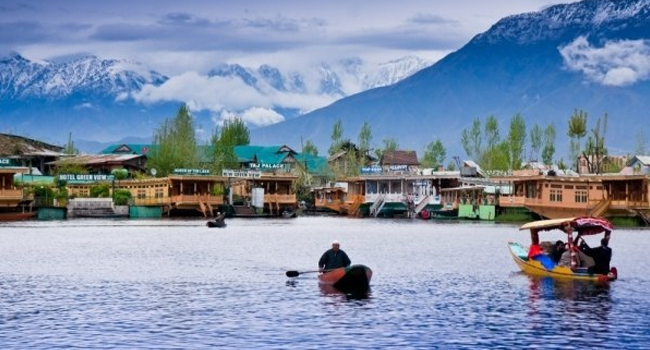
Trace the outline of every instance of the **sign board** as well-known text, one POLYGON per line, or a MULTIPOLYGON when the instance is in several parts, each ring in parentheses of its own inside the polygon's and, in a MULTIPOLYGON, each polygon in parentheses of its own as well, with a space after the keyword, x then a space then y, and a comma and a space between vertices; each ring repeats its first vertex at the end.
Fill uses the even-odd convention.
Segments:
POLYGON ((66 181, 70 183, 82 183, 103 182, 110 182, 114 180, 114 175, 92 174, 59 174, 59 180, 66 181))
POLYGON ((366 167, 362 167, 361 169, 361 173, 364 174, 378 174, 382 173, 382 168, 379 166, 368 166, 366 167))
POLYGON ((7 167, 14 166, 14 160, 9 158, 0 158, 0 167, 7 167))
POLYGON ((173 173, 177 175, 209 175, 211 170, 207 169, 194 169, 178 168, 173 170, 173 173))
POLYGON ((250 163, 249 167, 252 169, 267 169, 271 170, 276 169, 289 169, 289 164, 282 163, 278 164, 262 163, 250 163))
POLYGON ((390 165, 389 167, 389 171, 407 171, 408 167, 407 165, 390 165))
POLYGON ((245 170, 241 170, 223 169, 222 172, 222 176, 227 177, 248 178, 260 178, 261 176, 261 172, 259 171, 245 170))

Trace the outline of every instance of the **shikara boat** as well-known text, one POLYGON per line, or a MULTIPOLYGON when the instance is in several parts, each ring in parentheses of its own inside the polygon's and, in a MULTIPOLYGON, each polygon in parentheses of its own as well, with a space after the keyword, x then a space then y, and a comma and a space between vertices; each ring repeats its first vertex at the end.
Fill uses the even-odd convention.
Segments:
POLYGON ((372 270, 364 265, 358 264, 347 267, 335 269, 319 275, 319 284, 326 287, 331 286, 344 293, 351 293, 358 294, 367 293, 369 289, 369 285, 372 275, 372 270))
POLYGON ((591 273, 589 268, 579 266, 579 249, 577 245, 578 237, 590 235, 604 234, 604 239, 609 240, 613 227, 611 223, 604 219, 589 217, 580 217, 576 218, 570 218, 535 221, 521 226, 519 230, 531 230, 531 246, 527 247, 519 243, 508 242, 510 252, 515 262, 524 273, 537 276, 543 276, 563 279, 584 280, 600 282, 615 280, 617 276, 617 270, 614 266, 606 273, 591 273), (566 236, 572 263, 568 266, 562 266, 558 264, 540 248, 539 235, 541 231, 555 231, 566 236), (573 233, 577 233, 575 239, 573 233))
POLYGON ((208 221, 206 224, 207 227, 214 228, 224 228, 227 226, 225 222, 223 221, 208 221))

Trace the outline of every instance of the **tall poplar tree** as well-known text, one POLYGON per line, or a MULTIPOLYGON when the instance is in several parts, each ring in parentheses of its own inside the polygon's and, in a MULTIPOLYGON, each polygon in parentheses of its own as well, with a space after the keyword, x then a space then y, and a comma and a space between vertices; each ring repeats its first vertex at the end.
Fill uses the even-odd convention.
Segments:
POLYGON ((148 158, 147 165, 149 169, 156 168, 156 176, 166 176, 172 173, 175 168, 194 168, 198 166, 199 158, 196 140, 194 123, 186 104, 182 104, 174 118, 166 118, 154 133, 152 150, 147 154, 148 158))

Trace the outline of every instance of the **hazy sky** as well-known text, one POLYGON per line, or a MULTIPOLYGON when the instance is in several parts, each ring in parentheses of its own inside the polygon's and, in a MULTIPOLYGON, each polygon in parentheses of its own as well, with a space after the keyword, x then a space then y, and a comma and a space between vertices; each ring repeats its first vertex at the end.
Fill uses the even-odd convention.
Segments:
POLYGON ((154 69, 171 76, 190 71, 202 74, 219 63, 225 62, 256 66, 267 63, 281 67, 298 66, 345 57, 358 57, 367 62, 383 62, 410 54, 434 61, 459 48, 475 35, 486 30, 502 17, 523 12, 537 11, 553 4, 573 1, 529 0, 504 1, 500 0, 374 0, 241 0, 237 1, 120 0, 102 1, 68 0, 29 1, 25 0, 1 0, 0 5, 0 55, 15 51, 33 60, 61 60, 80 55, 93 54, 103 58, 127 59, 144 63, 154 69))

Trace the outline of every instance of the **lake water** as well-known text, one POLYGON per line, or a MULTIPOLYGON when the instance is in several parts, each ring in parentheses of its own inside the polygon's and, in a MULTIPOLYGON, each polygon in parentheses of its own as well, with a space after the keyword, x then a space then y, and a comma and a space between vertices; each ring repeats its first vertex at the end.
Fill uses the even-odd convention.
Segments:
POLYGON ((204 227, 205 220, 73 220, 57 222, 0 223, 0 348, 5 349, 65 348, 94 348, 348 349, 567 348, 650 349, 650 275, 647 270, 650 232, 639 230, 615 230, 611 242, 614 253, 612 264, 619 269, 619 279, 608 286, 530 278, 519 272, 505 245, 510 239, 528 244, 529 236, 513 225, 481 223, 456 223, 413 220, 352 219, 325 217, 302 217, 295 219, 230 219, 226 229, 204 227), (370 294, 365 298, 353 298, 320 290, 315 273, 292 279, 285 277, 286 270, 315 270, 319 257, 336 238, 354 263, 363 263, 374 270, 370 294))

